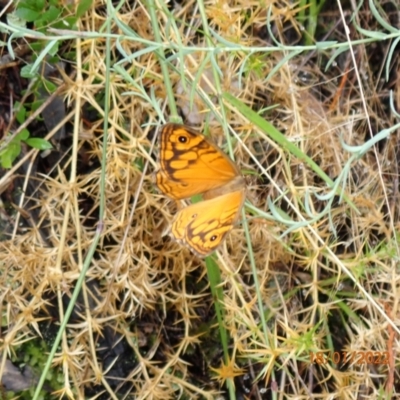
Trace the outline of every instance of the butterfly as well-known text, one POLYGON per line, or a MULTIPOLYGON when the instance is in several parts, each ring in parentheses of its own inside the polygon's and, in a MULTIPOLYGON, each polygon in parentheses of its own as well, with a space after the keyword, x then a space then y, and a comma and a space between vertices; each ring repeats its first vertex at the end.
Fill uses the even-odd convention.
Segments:
POLYGON ((186 246, 194 253, 203 257, 214 251, 222 242, 227 233, 231 230, 238 219, 246 196, 246 188, 245 181, 238 168, 229 157, 210 140, 200 133, 184 125, 168 123, 161 129, 159 160, 160 168, 156 173, 155 179, 158 187, 164 194, 176 200, 185 199, 201 193, 204 200, 188 206, 177 212, 170 229, 172 236, 180 243, 186 246))

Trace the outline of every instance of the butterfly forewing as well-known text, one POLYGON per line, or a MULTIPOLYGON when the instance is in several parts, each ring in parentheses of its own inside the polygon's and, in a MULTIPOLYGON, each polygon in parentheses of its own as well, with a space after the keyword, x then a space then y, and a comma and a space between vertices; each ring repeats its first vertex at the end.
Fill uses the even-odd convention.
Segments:
POLYGON ((156 181, 159 189, 169 196, 176 199, 182 199, 190 197, 196 194, 200 194, 221 186, 229 182, 240 174, 234 163, 213 143, 202 135, 182 125, 174 124, 168 124, 163 127, 161 134, 160 159, 160 169, 156 175, 156 181))

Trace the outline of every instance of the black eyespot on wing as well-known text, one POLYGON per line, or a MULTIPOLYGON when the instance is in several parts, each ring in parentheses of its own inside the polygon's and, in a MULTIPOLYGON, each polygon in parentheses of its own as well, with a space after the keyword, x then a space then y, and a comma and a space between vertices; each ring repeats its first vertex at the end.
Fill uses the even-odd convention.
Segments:
POLYGON ((186 136, 181 135, 181 136, 178 137, 178 141, 181 143, 187 143, 188 139, 186 136))

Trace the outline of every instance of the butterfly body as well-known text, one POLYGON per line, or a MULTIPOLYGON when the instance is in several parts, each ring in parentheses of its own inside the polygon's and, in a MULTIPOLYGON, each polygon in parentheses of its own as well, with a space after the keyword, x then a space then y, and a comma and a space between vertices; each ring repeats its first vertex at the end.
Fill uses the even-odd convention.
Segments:
POLYGON ((159 162, 160 168, 156 175, 156 183, 160 190, 168 196, 177 200, 188 198, 197 194, 203 194, 204 201, 190 205, 177 213, 171 227, 171 233, 177 241, 189 247, 192 251, 201 256, 205 256, 215 250, 236 222, 245 199, 245 182, 237 167, 228 156, 224 153, 212 142, 201 134, 183 125, 169 123, 164 126, 161 133, 159 162))

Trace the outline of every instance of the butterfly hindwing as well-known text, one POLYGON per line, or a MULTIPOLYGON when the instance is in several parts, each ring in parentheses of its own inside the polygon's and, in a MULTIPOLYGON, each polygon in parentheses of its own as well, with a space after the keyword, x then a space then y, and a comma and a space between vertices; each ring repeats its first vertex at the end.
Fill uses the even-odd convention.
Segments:
POLYGON ((223 240, 225 236, 232 228, 238 217, 245 198, 245 190, 240 190, 222 195, 215 198, 190 205, 179 212, 172 223, 171 232, 177 241, 187 245, 200 256, 205 256, 215 250, 223 240))

